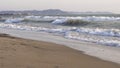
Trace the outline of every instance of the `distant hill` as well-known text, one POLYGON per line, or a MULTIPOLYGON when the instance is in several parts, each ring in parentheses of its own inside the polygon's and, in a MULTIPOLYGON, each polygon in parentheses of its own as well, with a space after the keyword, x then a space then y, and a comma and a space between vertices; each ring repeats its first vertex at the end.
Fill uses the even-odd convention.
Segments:
POLYGON ((69 13, 58 9, 49 9, 47 10, 43 10, 42 9, 41 14, 53 14, 57 15, 69 13))
POLYGON ((109 12, 71 12, 69 13, 78 14, 113 14, 115 13, 109 12))
POLYGON ((18 15, 16 14, 21 15, 88 15, 92 14, 90 15, 95 14, 99 14, 97 15, 102 14, 113 14, 115 13, 107 12, 75 12, 63 11, 59 9, 49 9, 45 10, 32 10, 18 11, 2 11, 1 10, 0 15, 2 14, 3 15, 9 14, 7 15, 18 15))

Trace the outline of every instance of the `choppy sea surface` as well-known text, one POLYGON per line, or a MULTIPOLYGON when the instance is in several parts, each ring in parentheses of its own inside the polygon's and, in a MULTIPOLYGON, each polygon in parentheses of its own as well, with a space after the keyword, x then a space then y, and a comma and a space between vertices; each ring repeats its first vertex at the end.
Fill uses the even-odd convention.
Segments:
POLYGON ((70 39, 78 40, 82 41, 95 43, 108 46, 116 47, 120 47, 120 17, 108 16, 83 16, 85 17, 79 16, 24 16, 20 17, 1 17, 0 20, 0 28, 7 28, 12 29, 32 31, 41 32, 45 32, 55 35, 61 36, 65 38, 70 39), (70 20, 68 19, 77 20, 81 20, 89 22, 90 23, 88 23, 84 25, 80 24, 82 25, 71 26, 69 25, 63 25, 65 21, 70 20))

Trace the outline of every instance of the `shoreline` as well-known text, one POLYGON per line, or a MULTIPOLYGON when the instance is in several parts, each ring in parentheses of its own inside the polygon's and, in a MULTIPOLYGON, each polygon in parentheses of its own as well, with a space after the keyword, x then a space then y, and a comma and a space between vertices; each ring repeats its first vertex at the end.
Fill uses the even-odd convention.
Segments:
POLYGON ((50 42, 62 45, 64 45, 71 48, 81 51, 85 52, 83 53, 85 54, 96 57, 103 60, 114 62, 120 64, 120 53, 119 55, 120 51, 120 48, 112 47, 104 46, 100 45, 87 42, 83 42, 75 40, 67 39, 62 37, 50 35, 49 33, 40 32, 26 31, 22 30, 24 31, 19 30, 9 29, 4 29, 0 28, 0 32, 3 33, 9 34, 13 36, 22 38, 35 40, 42 41, 50 42))
POLYGON ((0 35, 0 54, 1 52, 0 59, 0 67, 5 68, 42 68, 40 67, 45 68, 81 68, 79 67, 86 68, 115 68, 119 68, 120 66, 120 64, 118 64, 111 62, 105 61, 98 58, 87 55, 82 52, 68 47, 63 45, 48 42, 32 40, 20 38, 15 37, 4 34, 2 35, 0 35))

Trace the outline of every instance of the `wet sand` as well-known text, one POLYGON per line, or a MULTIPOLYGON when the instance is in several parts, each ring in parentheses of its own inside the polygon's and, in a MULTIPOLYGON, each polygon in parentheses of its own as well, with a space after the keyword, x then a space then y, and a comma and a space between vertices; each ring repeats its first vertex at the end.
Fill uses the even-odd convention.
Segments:
POLYGON ((83 54, 84 53, 67 47, 63 45, 60 45, 52 43, 31 40, 18 38, 9 36, 4 34, 1 34, 0 37, 0 68, 120 68, 120 64, 118 64, 106 61, 90 56, 83 54))

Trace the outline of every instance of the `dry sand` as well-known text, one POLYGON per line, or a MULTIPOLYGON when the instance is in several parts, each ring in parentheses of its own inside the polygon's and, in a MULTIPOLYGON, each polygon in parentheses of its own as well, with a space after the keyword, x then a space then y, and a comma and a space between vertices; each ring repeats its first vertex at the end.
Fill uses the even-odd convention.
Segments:
POLYGON ((52 43, 45 42, 39 41, 30 40, 24 39, 13 37, 12 37, 5 35, 1 34, 3 35, 0 35, 0 68, 120 68, 120 64, 118 64, 101 60, 97 58, 83 54, 82 52, 69 48, 65 46, 52 43))

